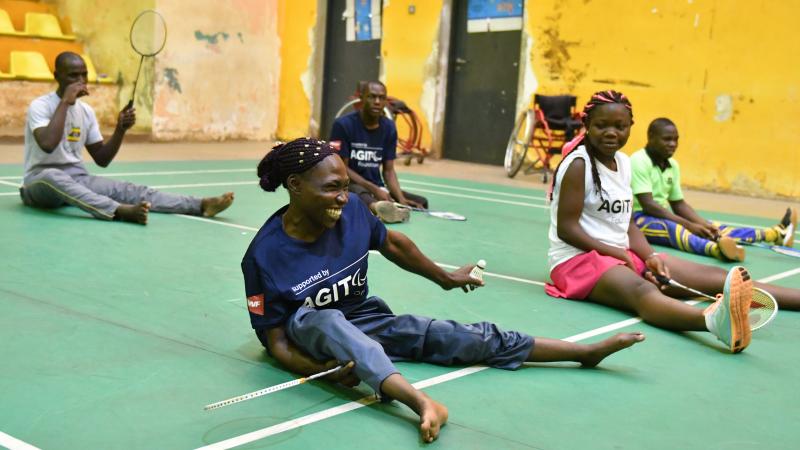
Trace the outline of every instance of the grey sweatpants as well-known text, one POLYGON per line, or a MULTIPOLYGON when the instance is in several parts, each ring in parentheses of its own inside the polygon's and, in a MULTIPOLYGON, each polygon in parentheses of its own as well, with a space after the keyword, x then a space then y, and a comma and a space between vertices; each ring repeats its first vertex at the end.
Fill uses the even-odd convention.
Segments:
POLYGON ((287 335, 295 344, 316 359, 323 361, 331 359, 355 362, 354 373, 380 394, 380 384, 390 375, 398 372, 392 361, 412 360, 442 365, 465 365, 484 363, 492 367, 512 370, 521 366, 526 360, 534 344, 534 338, 523 333, 501 331, 495 324, 484 322, 472 324, 463 324, 448 320, 439 320, 413 315, 394 315, 387 305, 378 297, 370 297, 354 310, 346 314, 336 309, 326 309, 320 310, 303 307, 299 308, 288 321, 286 327, 287 335))
POLYGON ((151 204, 150 210, 155 212, 180 213, 197 215, 201 214, 201 198, 159 192, 146 186, 90 175, 81 165, 73 165, 48 168, 44 168, 27 175, 24 180, 24 184, 20 191, 23 203, 29 206, 48 208, 55 208, 67 204, 75 206, 100 219, 112 220, 119 204, 136 204, 145 200, 151 204))

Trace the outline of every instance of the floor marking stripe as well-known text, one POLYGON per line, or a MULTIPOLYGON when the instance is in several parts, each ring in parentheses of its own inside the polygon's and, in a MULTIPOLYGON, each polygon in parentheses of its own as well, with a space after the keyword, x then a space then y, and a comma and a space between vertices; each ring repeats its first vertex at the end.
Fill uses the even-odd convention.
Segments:
POLYGON ((418 188, 413 190, 416 192, 422 192, 454 197, 498 203, 508 204, 533 208, 550 209, 549 206, 543 205, 538 205, 529 203, 485 197, 462 194, 449 192, 445 192, 427 189, 422 189, 418 188))
POLYGON ((529 195, 508 193, 504 192, 481 189, 468 188, 437 183, 434 183, 411 180, 402 177, 400 180, 403 184, 415 184, 419 185, 444 188, 463 191, 497 195, 539 201, 545 202, 546 200, 545 196, 539 197, 529 195))
POLYGON ((10 450, 40 450, 39 448, 24 442, 7 434, 0 431, 0 446, 4 447, 10 450))
POLYGON ((184 184, 160 185, 148 186, 155 189, 180 188, 208 187, 219 186, 229 186, 246 185, 257 186, 259 181, 255 180, 257 181, 223 182, 204 183, 184 184))

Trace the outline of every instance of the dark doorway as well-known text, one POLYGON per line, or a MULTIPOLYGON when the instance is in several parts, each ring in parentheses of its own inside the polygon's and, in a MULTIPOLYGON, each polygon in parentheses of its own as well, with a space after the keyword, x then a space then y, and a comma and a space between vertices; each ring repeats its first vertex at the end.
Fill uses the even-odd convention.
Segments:
MULTIPOLYGON (((476 2, 465 0, 454 0, 452 30, 443 144, 445 158, 487 164, 503 165, 506 143, 513 128, 517 96, 521 39, 521 30, 492 31, 492 19, 485 20, 483 26, 489 28, 488 32, 468 32, 468 13, 473 14, 475 3, 488 4, 497 9, 514 7, 519 17, 514 19, 521 25, 521 2, 476 2)), ((475 21, 469 16, 474 28, 475 21)))
MULTIPOLYGON (((380 22, 381 0, 328 0, 325 48, 322 113, 320 127, 320 138, 328 139, 336 113, 355 92, 358 81, 365 80, 376 80, 379 76, 381 39, 370 39, 369 20, 375 15, 368 11, 377 12, 378 28, 380 22), (348 41, 348 19, 351 29, 348 41)), ((379 35, 380 29, 375 34, 379 35)))

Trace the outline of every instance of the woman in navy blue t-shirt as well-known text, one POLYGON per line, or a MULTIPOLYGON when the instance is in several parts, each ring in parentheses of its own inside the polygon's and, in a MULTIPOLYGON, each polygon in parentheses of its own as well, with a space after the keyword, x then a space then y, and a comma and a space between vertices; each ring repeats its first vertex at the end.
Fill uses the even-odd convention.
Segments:
POLYGON ((534 338, 524 333, 503 331, 491 323, 463 324, 413 315, 395 315, 382 299, 369 295, 367 276, 369 250, 376 250, 402 268, 426 277, 444 289, 461 288, 466 292, 483 285, 482 281, 469 277, 473 264, 447 273, 429 259, 405 235, 387 229, 356 196, 349 200, 347 169, 341 158, 325 142, 309 139, 299 139, 275 147, 258 165, 261 188, 270 192, 282 185, 289 191, 290 202, 270 217, 256 235, 243 258, 242 265, 251 323, 258 337, 274 358, 288 369, 303 375, 318 373, 347 360, 346 367, 327 378, 352 387, 363 380, 382 396, 399 400, 420 415, 420 434, 425 442, 433 441, 447 420, 448 409, 413 387, 401 375, 391 361, 412 360, 445 365, 483 363, 496 368, 515 369, 527 361, 576 361, 585 366, 595 366, 605 357, 644 339, 641 333, 620 334, 598 343, 585 345, 544 338, 534 338))

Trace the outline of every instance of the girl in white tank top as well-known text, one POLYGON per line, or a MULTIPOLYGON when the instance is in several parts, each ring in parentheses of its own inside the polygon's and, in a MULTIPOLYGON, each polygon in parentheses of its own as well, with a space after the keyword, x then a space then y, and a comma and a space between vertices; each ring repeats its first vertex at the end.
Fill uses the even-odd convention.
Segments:
MULTIPOLYGON (((753 283, 744 267, 736 267, 728 272, 716 267, 705 266, 654 252, 640 231, 631 221, 632 192, 630 187, 631 175, 629 158, 619 151, 627 142, 633 122, 632 106, 623 94, 615 91, 605 91, 594 94, 581 115, 587 132, 564 146, 564 160, 556 170, 552 192, 549 261, 553 283, 545 288, 549 295, 588 300, 637 314, 645 321, 659 327, 679 331, 711 331, 734 352, 742 351, 750 342, 748 315, 753 283), (724 291, 724 296, 704 311, 669 297, 665 293, 679 297, 687 294, 672 288, 660 290, 653 273, 666 277, 673 276, 681 283, 711 295, 724 291)), ((778 297, 800 309, 800 291, 758 284, 778 297)))

